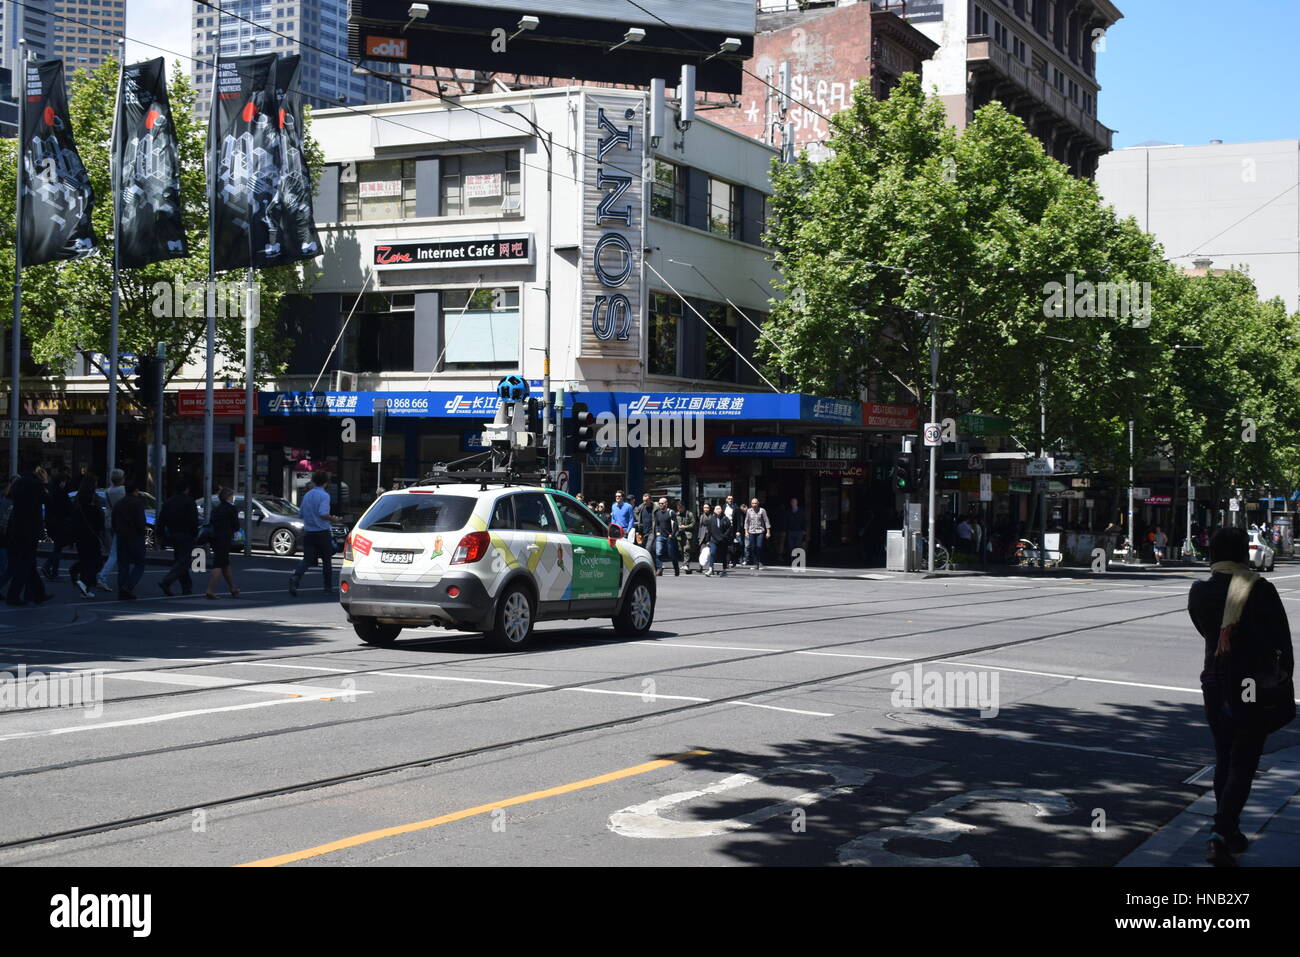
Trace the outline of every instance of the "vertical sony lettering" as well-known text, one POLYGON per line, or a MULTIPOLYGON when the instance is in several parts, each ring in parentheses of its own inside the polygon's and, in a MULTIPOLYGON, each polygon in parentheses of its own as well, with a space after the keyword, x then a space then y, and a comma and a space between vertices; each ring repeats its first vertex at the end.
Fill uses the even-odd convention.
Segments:
POLYGON ((94 251, 96 244, 91 222, 94 195, 87 172, 76 149, 68 109, 62 59, 48 59, 18 64, 24 72, 20 156, 23 167, 21 198, 22 263, 24 267, 56 261, 83 258, 94 251))

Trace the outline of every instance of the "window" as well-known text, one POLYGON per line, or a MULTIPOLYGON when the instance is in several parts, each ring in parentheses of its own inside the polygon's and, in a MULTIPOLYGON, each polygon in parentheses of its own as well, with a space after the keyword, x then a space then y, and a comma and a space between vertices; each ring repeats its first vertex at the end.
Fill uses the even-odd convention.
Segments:
POLYGON ((515 287, 479 288, 471 294, 470 289, 446 290, 441 295, 441 323, 446 370, 493 368, 518 368, 520 361, 520 320, 519 289, 515 287))
POLYGON ((1028 63, 1027 49, 1025 43, 1019 36, 1012 34, 1012 51, 1015 58, 1022 63, 1028 63))
POLYGON ((449 216, 497 216, 505 214, 521 215, 520 160, 518 150, 499 153, 478 152, 444 157, 442 161, 442 214, 449 216))
POLYGON ((656 216, 680 223, 686 223, 686 180, 684 167, 656 159, 654 180, 652 184, 651 214, 656 216))
POLYGON ((365 530, 406 533, 426 533, 455 531, 464 527, 473 511, 475 500, 471 497, 421 493, 382 496, 365 515, 358 527, 365 530))
MULTIPOLYGON (((410 308, 400 308, 397 294, 365 294, 345 330, 340 346, 339 368, 355 372, 414 371, 414 317, 410 308)), ((344 318, 351 309, 351 297, 344 297, 344 318)))
POLYGON ((415 160, 405 159, 341 164, 339 177, 341 222, 354 222, 366 220, 391 220, 414 217, 416 208, 415 160))
POLYGON ((1005 49, 1009 47, 1008 36, 1009 32, 1004 24, 996 19, 992 19, 993 36, 996 43, 1005 49))
POLYGON ((654 293, 650 298, 648 361, 648 370, 651 374, 664 375, 679 375, 679 336, 682 325, 683 305, 678 296, 662 293, 654 293))
POLYGON ((737 379, 737 357, 733 347, 738 345, 739 320, 735 312, 727 305, 714 303, 698 303, 697 307, 713 328, 704 327, 704 377, 711 380, 733 382, 737 379))
POLYGON ((559 513, 566 532, 570 534, 597 537, 604 537, 607 533, 607 527, 579 503, 565 496, 555 495, 552 500, 559 513))
POLYGON ((988 35, 989 29, 989 14, 979 6, 975 5, 972 9, 972 13, 969 32, 969 36, 984 36, 988 35))
POLYGON ((712 233, 738 239, 740 232, 740 220, 737 200, 740 190, 731 184, 717 179, 709 179, 709 229, 712 233))
POLYGON ((517 529, 523 531, 557 532, 558 528, 546 496, 539 493, 524 493, 513 496, 517 529))
POLYGON ((499 500, 495 506, 489 528, 493 529, 510 530, 514 528, 514 510, 513 506, 514 496, 506 496, 499 500))

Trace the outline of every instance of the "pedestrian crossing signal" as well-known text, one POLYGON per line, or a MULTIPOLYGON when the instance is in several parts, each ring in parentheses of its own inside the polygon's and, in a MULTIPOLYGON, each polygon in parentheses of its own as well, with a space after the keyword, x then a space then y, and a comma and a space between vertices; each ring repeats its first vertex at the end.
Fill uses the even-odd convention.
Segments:
POLYGON ((892 479, 895 490, 899 492, 910 492, 913 487, 913 465, 912 456, 908 454, 901 454, 896 457, 892 479))

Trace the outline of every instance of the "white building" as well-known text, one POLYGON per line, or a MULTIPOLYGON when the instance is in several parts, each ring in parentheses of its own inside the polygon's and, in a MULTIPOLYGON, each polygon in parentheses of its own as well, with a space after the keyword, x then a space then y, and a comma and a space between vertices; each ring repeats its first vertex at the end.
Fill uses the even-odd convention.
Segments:
POLYGON ((1237 268, 1251 275, 1261 298, 1281 297, 1290 311, 1300 310, 1300 139, 1251 143, 1137 146, 1112 153, 1101 160, 1096 179, 1101 195, 1122 216, 1131 216, 1164 245, 1165 255, 1182 268, 1192 267, 1200 260, 1211 260, 1213 269, 1237 268))

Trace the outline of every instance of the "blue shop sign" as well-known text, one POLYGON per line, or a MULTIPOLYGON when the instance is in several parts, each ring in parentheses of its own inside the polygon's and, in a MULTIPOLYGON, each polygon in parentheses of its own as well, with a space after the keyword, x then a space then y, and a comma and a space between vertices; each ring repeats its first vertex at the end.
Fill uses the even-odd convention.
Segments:
POLYGON ((846 400, 828 399, 803 394, 751 393, 725 394, 707 393, 590 393, 575 395, 576 400, 588 402, 591 412, 614 412, 622 415, 651 417, 692 415, 710 419, 739 420, 774 420, 807 421, 852 425, 862 425, 861 403, 846 400))
POLYGON ((476 452, 485 451, 490 447, 482 443, 482 430, 466 430, 461 433, 461 450, 467 452, 476 452))
POLYGON ((723 457, 761 457, 768 458, 791 457, 796 453, 794 437, 770 436, 720 436, 715 439, 714 449, 717 455, 723 457))
POLYGON ((800 394, 800 419, 805 420, 850 425, 861 425, 863 421, 862 403, 853 401, 840 399, 829 399, 800 394))
POLYGON ((495 416, 499 400, 495 392, 278 392, 259 394, 259 413, 271 416, 320 416, 324 417, 367 416, 372 414, 376 397, 386 399, 389 417, 451 418, 490 419, 495 416))

